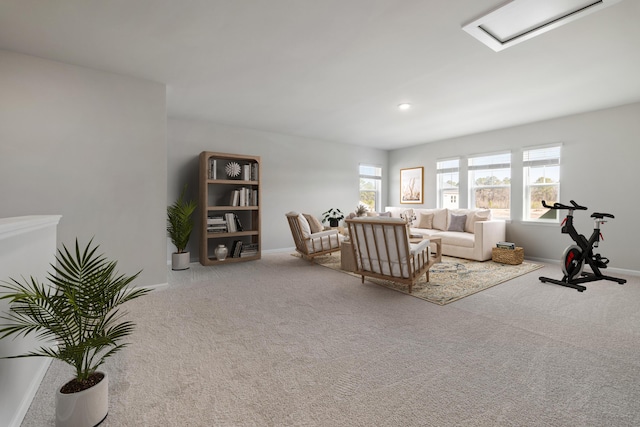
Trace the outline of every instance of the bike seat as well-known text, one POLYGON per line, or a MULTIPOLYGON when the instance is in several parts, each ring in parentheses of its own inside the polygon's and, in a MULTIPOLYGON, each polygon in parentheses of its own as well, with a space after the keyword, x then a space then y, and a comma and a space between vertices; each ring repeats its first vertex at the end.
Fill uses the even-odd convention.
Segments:
POLYGON ((614 215, 607 213, 603 213, 595 212, 591 214, 591 218, 594 218, 601 219, 605 217, 610 218, 615 218, 614 215))

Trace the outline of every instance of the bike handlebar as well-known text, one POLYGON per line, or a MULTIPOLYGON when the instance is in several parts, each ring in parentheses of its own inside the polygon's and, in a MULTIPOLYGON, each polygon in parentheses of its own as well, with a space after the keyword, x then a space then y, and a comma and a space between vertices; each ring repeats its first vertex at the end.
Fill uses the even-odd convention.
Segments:
POLYGON ((551 209, 558 209, 579 210, 587 210, 588 208, 577 204, 574 200, 570 200, 571 206, 566 205, 556 202, 552 205, 548 205, 543 199, 542 202, 543 207, 551 209))

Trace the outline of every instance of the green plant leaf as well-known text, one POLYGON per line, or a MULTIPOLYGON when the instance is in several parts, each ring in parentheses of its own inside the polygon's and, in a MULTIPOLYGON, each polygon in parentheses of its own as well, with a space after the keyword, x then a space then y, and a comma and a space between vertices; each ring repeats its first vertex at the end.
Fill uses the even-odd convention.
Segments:
POLYGON ((172 242, 176 247, 178 253, 182 253, 186 247, 193 229, 193 224, 191 220, 191 216, 195 212, 197 205, 195 201, 185 202, 184 197, 187 187, 186 183, 181 194, 176 202, 167 208, 167 232, 172 242))
POLYGON ((151 291, 147 288, 129 288, 130 284, 141 272, 128 276, 116 273, 116 262, 107 260, 105 256, 97 253, 98 246, 91 241, 82 249, 76 239, 74 251, 69 250, 64 244, 56 256, 57 265, 52 264, 47 277, 49 284, 40 283, 36 278, 19 281, 13 278, 0 284, 0 298, 9 300, 9 312, 0 317, 0 338, 33 334, 39 339, 51 342, 51 347, 44 346, 25 354, 9 357, 51 357, 69 363, 76 370, 76 379, 83 380, 89 377, 107 358, 126 346, 122 341, 134 331, 134 323, 122 319, 128 314, 120 306, 151 291))

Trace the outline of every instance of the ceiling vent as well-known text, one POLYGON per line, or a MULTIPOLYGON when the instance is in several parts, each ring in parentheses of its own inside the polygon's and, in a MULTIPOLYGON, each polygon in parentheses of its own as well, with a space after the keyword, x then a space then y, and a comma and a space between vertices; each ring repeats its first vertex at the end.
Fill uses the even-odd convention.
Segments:
POLYGON ((463 30, 470 34, 495 51, 499 51, 529 39, 591 13, 613 5, 621 0, 515 0, 464 26, 463 30))

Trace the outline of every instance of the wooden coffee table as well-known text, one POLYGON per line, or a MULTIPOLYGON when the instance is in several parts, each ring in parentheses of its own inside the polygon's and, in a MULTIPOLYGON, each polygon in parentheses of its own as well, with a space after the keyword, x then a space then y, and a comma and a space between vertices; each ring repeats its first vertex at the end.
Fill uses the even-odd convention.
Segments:
POLYGON ((414 237, 409 239, 410 243, 419 243, 426 238, 430 241, 430 245, 435 243, 435 256, 431 259, 429 261, 430 264, 440 263, 442 259, 442 244, 441 237, 429 237, 423 236, 425 237, 414 237))

